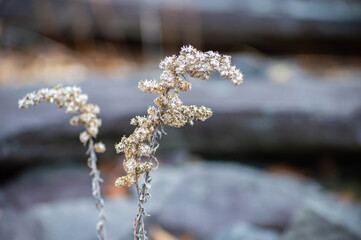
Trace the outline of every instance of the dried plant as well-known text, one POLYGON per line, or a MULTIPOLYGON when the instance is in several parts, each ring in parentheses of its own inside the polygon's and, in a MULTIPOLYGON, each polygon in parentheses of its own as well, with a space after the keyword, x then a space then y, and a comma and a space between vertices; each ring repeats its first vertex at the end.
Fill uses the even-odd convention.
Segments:
POLYGON ((158 95, 154 101, 157 106, 149 106, 146 116, 137 116, 131 119, 130 124, 137 126, 133 133, 128 137, 123 136, 120 142, 114 146, 118 153, 125 153, 125 159, 123 165, 127 175, 117 179, 115 183, 116 187, 136 185, 138 199, 138 213, 134 222, 134 239, 137 240, 141 239, 146 240, 147 238, 144 226, 144 216, 147 215, 144 208, 144 205, 150 197, 149 191, 151 187, 151 183, 150 172, 157 168, 158 162, 154 155, 159 145, 156 138, 160 137, 165 133, 163 129, 164 125, 180 128, 187 123, 194 124, 194 120, 204 121, 213 115, 211 109, 203 106, 199 107, 194 105, 189 106, 183 105, 178 95, 180 92, 184 92, 191 89, 191 85, 184 77, 185 73, 194 78, 204 80, 208 80, 210 76, 214 71, 218 71, 222 78, 229 78, 234 85, 238 85, 242 83, 243 79, 243 75, 235 66, 231 66, 231 57, 211 51, 203 53, 191 46, 183 46, 179 55, 175 55, 165 58, 158 66, 164 71, 160 76, 160 82, 153 80, 140 81, 138 87, 142 91, 150 93, 154 93, 158 95), (139 187, 139 178, 144 174, 144 183, 139 187))
POLYGON ((106 149, 104 144, 100 142, 94 144, 94 140, 97 136, 98 130, 102 123, 101 119, 96 117, 100 110, 99 106, 87 103, 88 97, 86 94, 82 94, 80 87, 66 87, 64 88, 59 85, 54 88, 50 89, 45 88, 41 89, 37 92, 33 92, 28 94, 23 98, 19 100, 18 105, 22 109, 37 105, 42 102, 46 102, 51 103, 56 102, 56 105, 60 108, 65 108, 65 112, 71 114, 80 114, 71 118, 70 124, 74 126, 84 124, 86 130, 80 133, 79 138, 81 143, 85 145, 88 144, 88 148, 87 155, 89 156, 88 161, 88 165, 91 170, 90 174, 92 177, 92 194, 96 201, 96 206, 100 220, 98 222, 96 227, 99 240, 106 240, 106 234, 105 225, 106 216, 104 210, 104 201, 101 195, 100 184, 103 180, 101 179, 99 171, 96 164, 97 160, 96 153, 103 153, 106 149))
MULTIPOLYGON (((115 183, 116 187, 136 185, 138 199, 138 213, 134 222, 134 240, 147 239, 143 216, 147 215, 144 206, 150 196, 151 181, 150 172, 158 168, 158 162, 154 154, 159 146, 157 139, 163 137, 165 125, 179 128, 190 122, 192 126, 195 120, 204 121, 213 115, 211 109, 203 106, 199 107, 194 105, 187 106, 183 104, 178 95, 179 93, 191 90, 191 84, 186 81, 185 74, 197 79, 208 80, 213 71, 218 71, 222 78, 229 78, 234 85, 242 84, 243 76, 239 69, 231 65, 231 57, 210 51, 204 53, 191 46, 185 46, 181 49, 180 54, 165 58, 159 65, 163 72, 160 77, 160 82, 153 80, 140 81, 138 87, 141 91, 158 94, 154 102, 157 106, 149 106, 146 116, 137 116, 131 119, 131 124, 137 126, 133 133, 128 137, 123 136, 120 142, 115 145, 116 153, 125 153, 125 159, 123 165, 127 175, 118 178, 115 183), (140 187, 139 178, 144 175, 144 182, 140 187)), ((19 100, 19 108, 27 108, 43 102, 56 103, 58 107, 65 108, 65 112, 71 114, 77 114, 69 121, 72 126, 84 124, 86 130, 80 133, 79 138, 84 145, 88 144, 88 165, 91 169, 92 181, 92 193, 96 201, 96 205, 100 219, 97 225, 98 240, 106 240, 104 202, 101 196, 100 185, 102 181, 96 163, 97 159, 96 152, 101 153, 105 151, 105 145, 100 142, 93 144, 98 133, 98 129, 101 125, 101 119, 96 117, 100 111, 99 106, 87 103, 88 95, 82 94, 80 87, 65 87, 58 86, 52 89, 43 89, 28 94, 23 98, 19 100)))

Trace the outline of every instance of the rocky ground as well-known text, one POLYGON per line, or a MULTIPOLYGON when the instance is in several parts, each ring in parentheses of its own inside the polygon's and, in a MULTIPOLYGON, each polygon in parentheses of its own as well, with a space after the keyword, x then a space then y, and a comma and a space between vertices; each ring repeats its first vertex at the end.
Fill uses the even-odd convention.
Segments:
MULTIPOLYGON (((361 239, 361 206, 341 203, 337 196, 326 191, 318 184, 310 180, 288 176, 282 176, 268 173, 234 163, 209 163, 195 162, 173 166, 163 166, 153 173, 152 198, 146 205, 148 213, 147 226, 152 235, 152 229, 160 226, 175 237, 187 236, 191 239, 284 240, 329 240, 333 239, 352 240, 361 239)), ((34 170, 19 176, 16 180, 2 187, 1 192, 0 239, 15 240, 31 239, 44 240, 72 239, 83 240, 96 239, 95 226, 97 218, 94 203, 90 196, 90 180, 85 169, 78 167, 61 167, 56 169, 52 168, 45 168, 34 170), (68 184, 71 177, 73 184, 68 184)), ((107 223, 109 239, 131 239, 132 229, 132 221, 136 213, 136 199, 132 192, 129 196, 107 199, 106 208, 108 219, 107 223)))

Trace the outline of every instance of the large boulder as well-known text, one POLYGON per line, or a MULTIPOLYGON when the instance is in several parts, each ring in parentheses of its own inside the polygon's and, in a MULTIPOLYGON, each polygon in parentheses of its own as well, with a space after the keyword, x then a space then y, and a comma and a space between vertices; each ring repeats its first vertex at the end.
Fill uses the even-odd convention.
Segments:
MULTIPOLYGON (((327 149, 335 149, 339 151, 347 151, 360 152, 361 118, 361 83, 357 81, 347 81, 337 82, 296 80, 281 85, 266 81, 258 81, 251 77, 241 86, 233 87, 229 82, 215 81, 203 82, 194 80, 192 93, 183 94, 181 98, 185 104, 205 105, 212 108, 214 115, 205 122, 195 123, 194 127, 187 126, 181 129, 165 128, 169 134, 159 141, 163 150, 187 148, 196 152, 205 154, 228 153, 233 154, 248 151, 307 151, 327 149)), ((46 159, 63 159, 72 156, 82 161, 86 160, 85 153, 86 149, 78 142, 78 134, 82 131, 82 127, 72 127, 68 123, 71 116, 64 114, 64 110, 45 104, 26 110, 18 110, 17 101, 27 93, 44 86, 34 86, 30 88, 12 89, 0 89, 0 164, 22 164, 30 160, 38 161, 46 159)), ((115 142, 119 141, 122 135, 131 133, 135 127, 129 124, 130 119, 136 115, 143 115, 156 96, 140 92, 137 88, 137 80, 156 77, 159 72, 143 72, 131 77, 129 81, 89 81, 80 84, 84 92, 89 95, 89 101, 100 105, 103 125, 100 129, 99 138, 108 144, 108 154, 114 155, 113 147, 115 142)))
POLYGON ((153 197, 149 205, 156 214, 153 216, 154 220, 170 231, 175 232, 191 232, 201 239, 210 233, 240 221, 271 229, 280 230, 284 229, 298 208, 309 198, 325 197, 321 192, 320 186, 315 183, 304 180, 300 180, 268 174, 254 169, 233 164, 198 163, 175 167, 163 167, 158 171, 154 173, 151 193, 153 197))

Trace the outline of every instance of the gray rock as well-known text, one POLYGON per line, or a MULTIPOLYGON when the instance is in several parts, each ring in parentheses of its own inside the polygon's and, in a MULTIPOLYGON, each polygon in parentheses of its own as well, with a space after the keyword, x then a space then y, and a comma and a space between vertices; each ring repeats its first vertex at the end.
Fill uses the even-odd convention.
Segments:
MULTIPOLYGON (((0 239, 13 240, 62 240, 66 239, 87 240, 96 240, 96 224, 98 219, 96 210, 94 200, 90 198, 81 198, 77 199, 65 200, 56 202, 39 204, 30 208, 25 212, 15 215, 4 214, 0 220, 0 239)), ((106 211, 108 219, 106 225, 107 229, 108 239, 115 240, 122 240, 131 239, 132 233, 132 225, 137 209, 136 203, 132 201, 124 199, 117 199, 119 200, 106 201, 106 211)))
POLYGON ((157 215, 154 215, 155 221, 171 231, 178 232, 190 231, 201 238, 218 228, 223 228, 235 222, 241 221, 259 226, 280 230, 284 229, 296 210, 309 198, 317 198, 321 195, 319 185, 312 182, 294 180, 290 178, 277 176, 234 164, 209 164, 201 163, 175 167, 163 167, 153 175, 152 189, 151 193, 153 197, 150 204, 157 215))
MULTIPOLYGON (((234 153, 253 150, 262 151, 308 150, 325 148, 349 151, 361 151, 361 82, 341 81, 337 82, 296 80, 285 84, 277 84, 250 78, 241 86, 235 87, 228 82, 218 81, 203 82, 194 80, 192 93, 184 93, 181 97, 185 104, 204 105, 213 108, 214 116, 205 122, 195 123, 194 127, 187 126, 181 129, 167 128, 168 135, 160 140, 162 150, 188 148, 193 151, 207 153, 234 153)), ((85 162, 85 149, 78 141, 78 134, 82 131, 82 127, 71 127, 68 123, 70 116, 54 106, 43 104, 31 109, 21 110, 17 109, 17 100, 29 92, 39 88, 41 86, 34 86, 30 88, 14 90, 8 89, 0 89, 0 164, 5 162, 10 165, 21 164, 29 160, 50 159, 63 159, 72 155, 85 162)), ((137 76, 133 75, 130 81, 88 81, 80 85, 89 96, 89 101, 99 104, 102 110, 103 125, 100 130, 99 139, 105 140, 109 147, 108 154, 113 154, 112 147, 119 137, 135 129, 128 123, 132 116, 144 114, 155 97, 150 94, 139 92, 137 88, 137 80, 156 77, 159 72, 141 72, 137 76)))
POLYGON ((31 169, 21 175, 16 179, 4 186, 4 193, 6 201, 16 208, 27 208, 33 205, 35 205, 41 202, 47 202, 69 198, 84 197, 91 196, 91 178, 86 168, 76 167, 64 167, 60 166, 56 167, 46 167, 31 169))
POLYGON ((216 240, 279 240, 280 238, 279 234, 277 232, 256 227, 250 224, 240 222, 238 223, 232 224, 231 226, 227 227, 216 232, 211 234, 207 239, 216 240))
POLYGON ((286 232, 283 239, 286 240, 315 240, 313 239, 322 240, 361 240, 361 210, 360 206, 347 206, 336 202, 318 201, 312 200, 314 201, 308 201, 296 214, 290 226, 286 232))
MULTIPOLYGON (((80 199, 76 200, 64 201, 63 202, 48 204, 43 204, 31 209, 28 214, 39 221, 43 227, 44 231, 44 235, 46 239, 57 240, 69 239, 86 240, 97 239, 96 234, 96 229, 97 215, 93 199, 80 199)), ((129 239, 132 233, 132 223, 134 215, 136 211, 136 204, 125 201, 117 201, 115 202, 107 202, 106 211, 108 216, 107 227, 109 239, 129 239)))

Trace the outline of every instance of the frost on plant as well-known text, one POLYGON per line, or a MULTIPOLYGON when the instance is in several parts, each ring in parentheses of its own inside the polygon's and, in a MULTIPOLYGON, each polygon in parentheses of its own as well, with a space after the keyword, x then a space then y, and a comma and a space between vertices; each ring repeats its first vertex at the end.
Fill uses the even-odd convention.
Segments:
POLYGON ((180 92, 184 92, 191 89, 191 84, 185 80, 185 74, 197 79, 208 80, 211 74, 216 71, 220 72, 221 77, 230 79, 233 85, 238 85, 242 83, 243 79, 243 74, 236 67, 231 65, 231 57, 226 55, 222 55, 216 52, 210 51, 204 53, 191 46, 183 46, 179 55, 173 55, 162 60, 159 66, 163 71, 160 77, 160 82, 153 80, 139 81, 138 88, 142 91, 150 93, 154 93, 158 95, 154 100, 155 106, 149 106, 146 116, 137 116, 131 120, 130 124, 137 126, 132 134, 128 137, 123 136, 120 142, 114 146, 118 153, 125 153, 125 159, 123 165, 127 174, 117 179, 115 185, 119 187, 135 185, 138 193, 138 214, 134 222, 134 239, 147 239, 143 219, 146 214, 143 205, 148 199, 150 195, 149 192, 151 186, 150 172, 158 167, 158 162, 154 155, 159 145, 157 141, 164 133, 163 129, 164 125, 180 128, 187 123, 193 125, 195 120, 204 121, 213 115, 210 108, 192 105, 188 106, 183 104, 178 95, 180 92), (144 174, 144 184, 139 187, 138 180, 144 174))
POLYGON ((84 124, 86 130, 80 133, 79 138, 81 143, 85 145, 88 144, 88 149, 87 153, 89 156, 88 161, 88 165, 91 170, 90 174, 92 177, 92 194, 96 201, 96 205, 100 219, 97 224, 97 232, 99 240, 106 240, 105 222, 106 218, 104 210, 104 201, 102 198, 100 188, 100 182, 102 182, 99 171, 96 164, 97 160, 96 153, 103 153, 106 149, 104 144, 100 142, 94 144, 94 140, 97 136, 98 130, 102 123, 101 119, 96 117, 100 110, 99 106, 93 104, 87 103, 88 97, 86 94, 82 94, 80 87, 66 87, 64 88, 59 85, 54 88, 50 89, 45 88, 41 89, 37 92, 33 92, 28 94, 23 98, 18 101, 18 106, 22 109, 37 105, 42 102, 55 103, 60 108, 65 108, 65 112, 71 114, 77 114, 70 119, 70 124, 75 126, 84 124))

